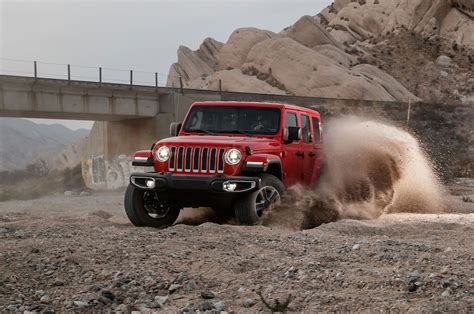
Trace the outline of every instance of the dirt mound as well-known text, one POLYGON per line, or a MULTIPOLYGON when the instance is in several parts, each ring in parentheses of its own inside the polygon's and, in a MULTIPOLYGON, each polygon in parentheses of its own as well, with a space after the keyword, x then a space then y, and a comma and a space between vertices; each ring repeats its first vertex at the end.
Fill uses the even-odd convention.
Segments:
POLYGON ((296 229, 306 229, 341 218, 364 219, 373 219, 387 213, 402 212, 432 213, 442 211, 444 192, 425 154, 415 138, 400 128, 376 121, 363 121, 354 117, 348 117, 333 120, 329 125, 324 149, 325 159, 323 174, 317 187, 310 189, 299 186, 291 188, 280 206, 271 211, 264 219, 264 225, 280 225, 296 229))

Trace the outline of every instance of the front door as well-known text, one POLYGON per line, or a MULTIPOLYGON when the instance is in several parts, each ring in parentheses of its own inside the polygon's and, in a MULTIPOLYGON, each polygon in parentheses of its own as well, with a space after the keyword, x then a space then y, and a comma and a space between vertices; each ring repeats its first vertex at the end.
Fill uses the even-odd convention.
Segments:
MULTIPOLYGON (((284 143, 284 155, 282 156, 283 170, 283 178, 285 186, 290 186, 295 184, 301 182, 302 178, 302 161, 301 140, 290 143, 284 143)), ((298 117, 296 111, 286 111, 285 116, 285 122, 284 127, 298 127, 298 117)))

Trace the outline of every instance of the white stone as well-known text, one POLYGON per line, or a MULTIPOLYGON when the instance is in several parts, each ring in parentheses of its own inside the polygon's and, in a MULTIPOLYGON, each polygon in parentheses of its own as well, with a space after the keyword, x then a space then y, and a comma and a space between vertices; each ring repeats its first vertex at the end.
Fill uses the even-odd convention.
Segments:
POLYGON ((442 67, 447 68, 451 66, 451 58, 447 56, 443 55, 442 55, 438 57, 436 61, 437 65, 442 67))

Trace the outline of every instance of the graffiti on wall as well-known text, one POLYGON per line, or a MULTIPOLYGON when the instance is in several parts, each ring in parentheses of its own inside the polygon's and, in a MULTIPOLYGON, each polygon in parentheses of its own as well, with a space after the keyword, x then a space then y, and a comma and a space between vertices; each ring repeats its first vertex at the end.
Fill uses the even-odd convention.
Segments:
POLYGON ((112 190, 121 188, 127 186, 129 181, 130 175, 133 171, 131 164, 132 162, 131 158, 125 155, 118 155, 113 158, 107 165, 107 171, 106 175, 107 179, 107 189, 112 190))
POLYGON ((89 165, 89 172, 91 173, 92 183, 92 184, 97 185, 104 184, 106 181, 105 171, 106 167, 104 158, 103 154, 99 156, 92 156, 91 161, 89 165))
POLYGON ((83 174, 84 179, 87 185, 91 188, 97 188, 111 190, 121 189, 128 185, 130 176, 132 172, 139 172, 151 170, 152 169, 145 169, 142 167, 132 167, 132 157, 123 154, 115 156, 112 160, 106 160, 103 155, 97 156, 93 155, 86 159, 87 167, 83 167, 83 169, 88 169, 87 173, 83 174))

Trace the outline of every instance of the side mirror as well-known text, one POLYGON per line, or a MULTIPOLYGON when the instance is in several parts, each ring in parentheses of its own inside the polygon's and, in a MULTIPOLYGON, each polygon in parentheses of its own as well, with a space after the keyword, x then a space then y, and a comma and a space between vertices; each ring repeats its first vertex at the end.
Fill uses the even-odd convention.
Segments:
POLYGON ((300 127, 286 127, 284 130, 283 135, 283 139, 285 143, 291 143, 295 141, 297 141, 301 139, 302 132, 300 127))
POLYGON ((170 125, 170 136, 177 136, 179 134, 182 124, 178 122, 172 122, 170 125))

